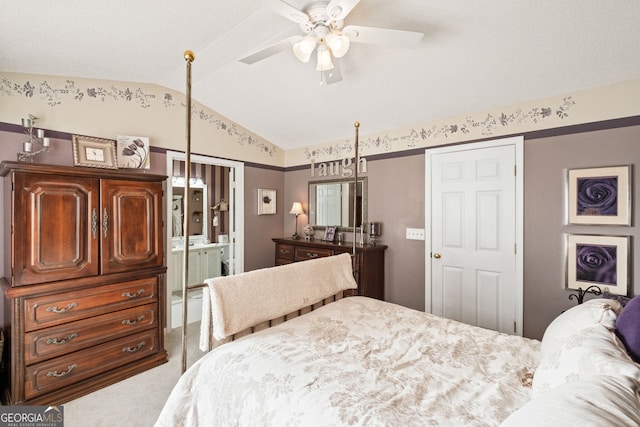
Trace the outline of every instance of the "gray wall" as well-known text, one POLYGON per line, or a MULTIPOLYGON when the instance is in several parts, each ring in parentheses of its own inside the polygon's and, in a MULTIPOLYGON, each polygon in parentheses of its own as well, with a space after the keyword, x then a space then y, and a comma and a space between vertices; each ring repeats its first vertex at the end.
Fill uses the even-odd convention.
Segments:
POLYGON ((640 250, 634 247, 638 244, 640 214, 637 202, 640 198, 640 181, 636 178, 640 164, 640 125, 616 129, 588 132, 525 141, 525 201, 524 318, 524 335, 537 338, 541 337, 546 327, 554 317, 575 304, 575 300, 569 301, 568 296, 571 292, 564 289, 564 265, 565 261, 564 246, 565 233, 576 234, 598 234, 631 236, 631 279, 630 295, 640 294, 640 285, 635 278, 635 268, 640 265, 640 250), (565 225, 564 210, 564 187, 567 169, 622 165, 633 164, 632 194, 633 210, 632 226, 601 226, 565 225))
MULTIPOLYGON (((564 233, 632 235, 631 278, 630 294, 640 294, 640 285, 635 280, 635 266, 640 265, 640 251, 635 250, 640 218, 635 200, 640 200, 640 182, 633 178, 633 227, 564 226, 564 190, 566 169, 631 164, 637 173, 640 163, 640 125, 620 128, 525 140, 524 336, 540 339, 546 327, 559 313, 576 303, 567 299, 570 291, 564 290, 564 233)), ((369 220, 383 223, 382 243, 388 245, 385 262, 386 300, 424 311, 424 241, 405 240, 405 227, 424 228, 424 197, 425 155, 421 152, 413 155, 369 161, 367 174, 369 189, 369 220)), ((291 236, 295 226, 295 216, 288 214, 292 201, 302 201, 306 211, 308 181, 313 180, 308 169, 284 172, 266 167, 247 165, 245 171, 245 271, 274 266, 274 250, 273 237, 291 236), (277 191, 277 215, 257 215, 257 188, 271 188, 277 191)), ((56 149, 38 160, 45 163, 72 164, 71 141, 55 139, 56 149)), ((0 131, 1 159, 14 160, 24 135, 0 131)), ((152 173, 165 173, 164 153, 152 153, 152 173)), ((304 214, 299 219, 299 231, 308 221, 304 214)))
MULTIPOLYGON (((570 292, 564 289, 564 233, 587 234, 605 234, 638 236, 639 213, 633 208, 633 227, 575 226, 564 225, 564 190, 566 169, 631 164, 637 169, 640 164, 640 126, 628 127, 525 140, 525 166, 524 185, 525 189, 524 268, 524 336, 540 339, 547 325, 559 314, 576 303, 567 299, 570 292)), ((368 221, 380 221, 383 225, 382 243, 388 245, 385 262, 386 300, 424 311, 424 277, 425 259, 424 242, 404 239, 406 227, 424 228, 425 186, 425 155, 421 154, 378 160, 368 159, 369 202, 368 221)), ((307 184, 311 179, 309 169, 285 172, 285 206, 289 208, 294 200, 302 200, 307 211, 307 184)), ((634 281, 633 266, 640 265, 640 251, 633 250, 634 242, 632 238, 632 262, 630 295, 640 294, 640 285, 634 281)), ((285 236, 291 234, 295 225, 293 216, 285 214, 284 223, 285 236)), ((635 180, 633 200, 640 200, 640 183, 635 180)), ((300 216, 300 224, 306 224, 307 216, 300 216)))

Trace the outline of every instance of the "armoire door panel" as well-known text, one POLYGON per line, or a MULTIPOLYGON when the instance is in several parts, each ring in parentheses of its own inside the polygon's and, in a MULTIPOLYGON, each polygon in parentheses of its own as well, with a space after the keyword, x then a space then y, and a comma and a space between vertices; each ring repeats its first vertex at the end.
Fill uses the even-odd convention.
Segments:
POLYGON ((133 267, 144 268, 163 265, 162 228, 162 183, 142 184, 134 181, 104 180, 102 184, 102 274, 129 270, 133 267))
POLYGON ((16 206, 24 206, 24 212, 14 217, 14 238, 15 250, 13 286, 32 284, 97 275, 99 271, 99 241, 97 233, 98 179, 79 178, 70 182, 67 177, 52 175, 32 175, 17 173, 15 179, 14 194, 16 206))

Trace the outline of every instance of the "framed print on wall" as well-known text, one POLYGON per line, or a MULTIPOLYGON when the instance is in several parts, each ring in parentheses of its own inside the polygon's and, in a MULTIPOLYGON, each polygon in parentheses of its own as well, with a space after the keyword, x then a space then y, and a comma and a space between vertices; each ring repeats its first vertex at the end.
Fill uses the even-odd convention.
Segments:
POLYGON ((631 166, 621 166, 568 170, 567 199, 568 224, 598 225, 631 225, 631 166))
POLYGON ((80 166, 100 168, 117 169, 117 161, 115 144, 114 140, 103 139, 77 135, 73 135, 72 139, 74 163, 75 166, 80 166))
POLYGON ((629 263, 629 236, 577 235, 567 235, 566 249, 567 259, 567 277, 566 288, 573 289, 585 289, 593 285, 598 286, 603 292, 607 291, 612 294, 627 295, 628 291, 629 263))
POLYGON ((258 188, 258 215, 269 214, 276 214, 276 190, 270 189, 262 189, 258 188))

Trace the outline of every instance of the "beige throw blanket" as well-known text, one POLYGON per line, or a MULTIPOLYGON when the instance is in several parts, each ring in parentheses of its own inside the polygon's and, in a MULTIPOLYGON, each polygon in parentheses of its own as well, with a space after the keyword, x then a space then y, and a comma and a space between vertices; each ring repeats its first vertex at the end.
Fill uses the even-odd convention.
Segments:
POLYGON ((208 351, 211 329, 215 339, 220 340, 263 322, 280 317, 321 301, 343 290, 357 288, 352 272, 351 254, 345 254, 252 271, 236 275, 212 278, 205 281, 208 286, 203 294, 203 314, 201 326, 200 348, 204 351, 208 351))

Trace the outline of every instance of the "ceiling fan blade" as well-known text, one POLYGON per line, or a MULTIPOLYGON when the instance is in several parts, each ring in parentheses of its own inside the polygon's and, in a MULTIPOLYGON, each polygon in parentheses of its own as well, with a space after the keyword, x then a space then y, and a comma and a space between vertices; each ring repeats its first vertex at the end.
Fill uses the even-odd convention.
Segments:
POLYGON ((339 62, 335 57, 332 62, 334 66, 331 70, 323 71, 322 74, 323 82, 328 85, 342 81, 342 76, 340 67, 339 62))
POLYGON ((307 26, 311 27, 312 26, 309 19, 309 16, 305 13, 297 9, 283 0, 269 0, 268 2, 269 6, 273 11, 282 16, 296 23, 307 26))
POLYGON ((348 37, 352 42, 374 44, 392 47, 409 48, 416 48, 425 33, 401 30, 352 25, 349 25, 343 28, 342 33, 348 37))
POLYGON ((302 38, 302 36, 293 36, 284 39, 278 42, 242 58, 238 61, 248 64, 252 64, 259 61, 288 49, 291 49, 291 44, 302 38))
POLYGON ((360 1, 361 0, 331 0, 328 4, 326 9, 328 16, 334 20, 343 20, 360 1))

